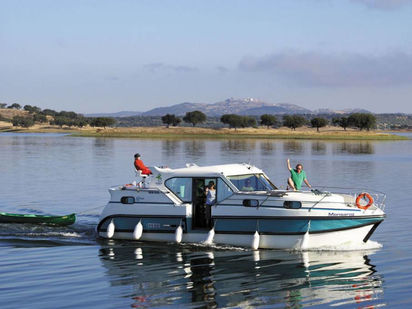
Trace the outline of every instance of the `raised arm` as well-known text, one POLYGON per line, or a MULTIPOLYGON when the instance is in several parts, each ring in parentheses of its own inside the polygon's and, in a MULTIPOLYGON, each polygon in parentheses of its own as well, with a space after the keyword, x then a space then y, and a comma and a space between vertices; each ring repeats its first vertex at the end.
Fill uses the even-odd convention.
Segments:
POLYGON ((291 168, 289 157, 287 160, 287 167, 289 171, 293 168, 291 168))

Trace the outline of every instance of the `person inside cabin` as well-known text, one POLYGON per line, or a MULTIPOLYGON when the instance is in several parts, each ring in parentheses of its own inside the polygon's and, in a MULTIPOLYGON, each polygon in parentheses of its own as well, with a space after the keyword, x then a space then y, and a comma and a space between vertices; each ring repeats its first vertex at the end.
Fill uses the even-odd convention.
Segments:
POLYGON ((251 181, 250 179, 246 179, 245 184, 242 188, 241 191, 253 191, 256 189, 251 185, 251 181))
POLYGON ((303 171, 303 165, 299 163, 297 164, 295 169, 291 169, 290 161, 291 160, 287 159, 287 167, 291 173, 291 177, 289 177, 287 182, 288 186, 287 190, 288 189, 291 189, 295 191, 300 190, 302 186, 302 182, 306 182, 305 183, 309 188, 311 188, 311 186, 307 180, 305 171, 303 171))
POLYGON ((140 170, 142 175, 148 175, 152 174, 151 170, 146 166, 145 165, 141 159, 141 157, 139 153, 136 153, 134 156, 135 159, 134 164, 135 169, 139 171, 140 170))
POLYGON ((215 185, 214 181, 209 181, 208 186, 207 186, 205 191, 206 197, 206 205, 210 206, 215 204, 216 200, 216 194, 215 185))

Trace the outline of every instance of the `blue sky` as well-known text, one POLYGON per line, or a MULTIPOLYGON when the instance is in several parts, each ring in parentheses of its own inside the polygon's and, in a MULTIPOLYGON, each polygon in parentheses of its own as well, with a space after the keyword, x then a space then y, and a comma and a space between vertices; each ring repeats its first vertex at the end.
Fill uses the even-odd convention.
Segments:
POLYGON ((59 110, 72 110, 83 113, 120 111, 124 110, 145 111, 155 107, 172 105, 183 102, 213 103, 231 97, 255 97, 270 103, 293 103, 310 109, 325 108, 337 109, 350 108, 365 108, 375 112, 399 112, 412 113, 412 0, 355 0, 203 1, 134 1, 128 0, 36 1, 0 0, 0 102, 27 104, 59 110))

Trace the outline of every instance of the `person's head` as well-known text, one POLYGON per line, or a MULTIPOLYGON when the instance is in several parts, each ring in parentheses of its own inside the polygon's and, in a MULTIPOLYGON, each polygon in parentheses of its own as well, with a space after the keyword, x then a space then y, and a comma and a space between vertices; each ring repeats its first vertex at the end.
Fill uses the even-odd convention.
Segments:
POLYGON ((303 165, 299 163, 298 165, 297 163, 295 170, 296 168, 296 170, 299 174, 303 169, 303 165))
POLYGON ((215 184, 214 181, 209 181, 208 186, 209 190, 210 189, 214 188, 215 184))
POLYGON ((250 179, 246 179, 245 183, 248 187, 249 185, 250 187, 251 183, 250 179))
POLYGON ((139 153, 136 153, 134 156, 135 159, 139 159, 141 157, 139 153))

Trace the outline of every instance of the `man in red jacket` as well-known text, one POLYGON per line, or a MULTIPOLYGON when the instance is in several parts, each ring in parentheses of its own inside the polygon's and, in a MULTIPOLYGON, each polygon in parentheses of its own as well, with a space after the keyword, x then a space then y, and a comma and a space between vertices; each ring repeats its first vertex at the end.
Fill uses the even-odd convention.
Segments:
POLYGON ((138 153, 137 152, 134 156, 135 160, 134 163, 134 167, 135 165, 136 170, 141 170, 141 173, 144 175, 148 175, 152 174, 151 170, 147 167, 145 166, 143 162, 140 158, 140 154, 138 153))

